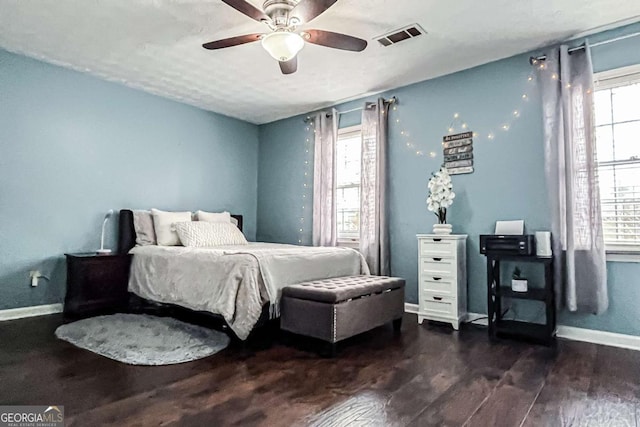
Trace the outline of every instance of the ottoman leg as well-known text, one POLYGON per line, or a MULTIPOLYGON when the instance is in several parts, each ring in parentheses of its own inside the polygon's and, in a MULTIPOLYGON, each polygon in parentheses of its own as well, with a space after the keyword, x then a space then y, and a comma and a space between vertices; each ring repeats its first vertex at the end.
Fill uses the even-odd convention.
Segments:
POLYGON ((326 347, 326 351, 327 357, 332 358, 333 358, 336 356, 337 352, 337 343, 333 343, 329 342, 326 347))
POLYGON ((398 318, 393 320, 393 325, 394 331, 399 332, 400 332, 402 324, 402 318, 398 318))

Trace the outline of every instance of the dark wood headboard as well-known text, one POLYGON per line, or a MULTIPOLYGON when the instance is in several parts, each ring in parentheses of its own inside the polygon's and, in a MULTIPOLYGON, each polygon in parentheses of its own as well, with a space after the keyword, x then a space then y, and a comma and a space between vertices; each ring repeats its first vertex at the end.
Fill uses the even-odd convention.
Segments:
MULTIPOLYGON (((133 210, 120 210, 119 215, 119 224, 118 247, 118 253, 128 253, 136 244, 136 236, 133 219, 133 210)), ((232 214, 231 216, 237 220, 238 224, 238 227, 242 232, 243 228, 243 215, 236 215, 232 214)))

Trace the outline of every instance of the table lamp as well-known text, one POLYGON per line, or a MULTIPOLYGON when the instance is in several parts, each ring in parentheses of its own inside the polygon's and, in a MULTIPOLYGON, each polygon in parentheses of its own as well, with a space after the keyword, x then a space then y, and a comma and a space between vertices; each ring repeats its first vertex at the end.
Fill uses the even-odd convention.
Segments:
POLYGON ((110 249, 106 249, 104 248, 105 228, 108 220, 114 212, 111 208, 106 214, 103 223, 102 227, 101 242, 101 247, 95 252, 98 254, 109 254, 113 251, 110 249))

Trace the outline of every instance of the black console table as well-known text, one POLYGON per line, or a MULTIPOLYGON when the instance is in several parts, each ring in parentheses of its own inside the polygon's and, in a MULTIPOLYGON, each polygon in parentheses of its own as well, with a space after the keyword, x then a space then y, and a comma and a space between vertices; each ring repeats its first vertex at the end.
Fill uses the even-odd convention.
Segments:
POLYGON ((502 338, 512 338, 525 340, 550 346, 554 341, 556 325, 556 315, 553 270, 553 258, 543 258, 532 256, 492 253, 486 254, 487 262, 488 306, 488 317, 489 335, 491 339, 502 338), (501 283, 500 266, 502 261, 540 263, 544 264, 544 288, 533 288, 529 287, 527 292, 514 292, 509 285, 504 287, 501 283), (546 307, 546 324, 540 324, 521 321, 502 319, 502 298, 510 298, 539 301, 544 303, 546 307))

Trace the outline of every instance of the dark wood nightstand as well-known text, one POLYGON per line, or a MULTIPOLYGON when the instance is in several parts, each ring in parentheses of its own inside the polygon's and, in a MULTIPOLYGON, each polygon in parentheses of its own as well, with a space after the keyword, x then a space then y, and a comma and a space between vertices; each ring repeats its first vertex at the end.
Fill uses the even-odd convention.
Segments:
POLYGON ((127 254, 116 254, 98 255, 94 253, 76 253, 74 254, 65 254, 67 261, 67 286, 64 309, 65 315, 80 316, 100 312, 118 311, 126 308, 128 300, 128 283, 131 255, 127 254))

